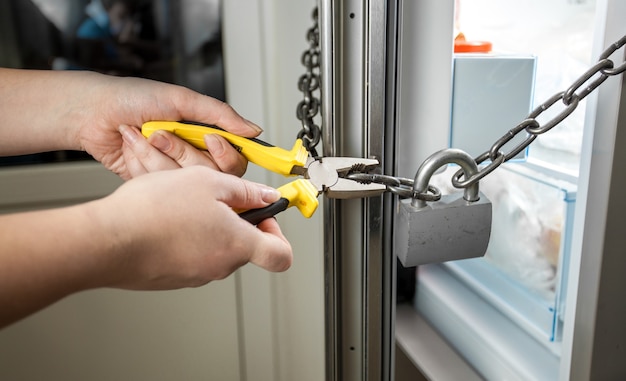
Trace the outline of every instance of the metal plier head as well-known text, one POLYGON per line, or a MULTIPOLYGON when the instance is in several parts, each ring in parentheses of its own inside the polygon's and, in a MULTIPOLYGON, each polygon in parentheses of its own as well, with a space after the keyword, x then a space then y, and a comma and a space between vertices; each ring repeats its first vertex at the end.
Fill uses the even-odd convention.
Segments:
MULTIPOLYGON (((378 160, 373 159, 346 157, 326 157, 315 159, 309 157, 303 171, 302 175, 312 183, 320 194, 324 193, 327 197, 339 199, 360 198, 375 196, 379 195, 386 191, 386 185, 373 183, 365 184, 346 178, 348 174, 357 172, 361 173, 370 171, 379 166, 378 160)), ((296 171, 298 167, 293 167, 296 171)))

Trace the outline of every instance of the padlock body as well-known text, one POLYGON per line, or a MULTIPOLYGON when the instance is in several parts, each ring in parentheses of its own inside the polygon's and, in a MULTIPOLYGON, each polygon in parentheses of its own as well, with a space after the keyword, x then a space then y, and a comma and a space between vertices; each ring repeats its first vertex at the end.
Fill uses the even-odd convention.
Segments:
POLYGON ((403 266, 410 267, 430 263, 436 263, 484 256, 488 245, 491 231, 492 211, 491 203, 484 194, 480 193, 480 200, 473 202, 464 201, 462 191, 452 194, 442 196, 440 201, 429 203, 425 208, 416 208, 411 205, 411 199, 399 200, 396 215, 394 241, 394 250, 403 266))

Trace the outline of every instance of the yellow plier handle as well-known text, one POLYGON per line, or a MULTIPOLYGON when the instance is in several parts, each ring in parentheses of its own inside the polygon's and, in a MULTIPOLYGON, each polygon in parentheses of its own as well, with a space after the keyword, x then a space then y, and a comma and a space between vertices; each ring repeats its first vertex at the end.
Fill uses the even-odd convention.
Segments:
POLYGON ((281 193, 281 199, 264 208, 249 210, 239 214, 242 218, 255 225, 267 218, 272 217, 292 206, 296 206, 304 217, 309 218, 314 214, 319 204, 317 197, 318 192, 314 185, 308 180, 304 179, 298 179, 282 186, 276 189, 281 193))
POLYGON ((292 170, 294 166, 299 167, 305 166, 309 154, 304 146, 301 139, 297 139, 292 149, 288 150, 268 144, 258 139, 242 137, 228 132, 213 126, 195 124, 184 122, 162 121, 151 121, 142 124, 142 133, 145 137, 149 137, 153 133, 158 130, 165 130, 170 132, 193 145, 197 148, 205 149, 207 148, 204 141, 204 136, 208 134, 217 134, 228 140, 247 160, 273 172, 281 174, 285 176, 293 175, 292 170))
MULTIPOLYGON (((306 164, 308 153, 301 139, 297 139, 291 150, 286 150, 269 144, 257 139, 242 137, 228 132, 216 127, 186 122, 153 121, 142 124, 142 133, 146 138, 158 130, 167 130, 196 147, 202 149, 207 148, 203 137, 208 134, 217 134, 228 140, 247 160, 273 172, 287 176, 294 175, 292 171, 294 167, 303 168, 306 164)), ((264 208, 250 210, 240 213, 241 217, 255 225, 268 218, 293 206, 297 207, 304 217, 309 218, 313 215, 319 205, 317 188, 307 179, 297 179, 276 189, 282 194, 280 200, 264 208)))

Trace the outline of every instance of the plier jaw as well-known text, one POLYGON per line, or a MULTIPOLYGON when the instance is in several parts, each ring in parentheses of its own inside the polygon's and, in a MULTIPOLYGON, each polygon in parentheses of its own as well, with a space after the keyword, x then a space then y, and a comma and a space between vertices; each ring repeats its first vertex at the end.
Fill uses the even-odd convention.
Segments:
POLYGON ((361 198, 380 195, 387 190, 385 185, 373 183, 365 184, 346 178, 348 174, 356 172, 368 172, 379 166, 378 160, 372 159, 345 157, 326 157, 308 162, 305 176, 315 186, 319 193, 323 193, 330 198, 340 199, 361 198))

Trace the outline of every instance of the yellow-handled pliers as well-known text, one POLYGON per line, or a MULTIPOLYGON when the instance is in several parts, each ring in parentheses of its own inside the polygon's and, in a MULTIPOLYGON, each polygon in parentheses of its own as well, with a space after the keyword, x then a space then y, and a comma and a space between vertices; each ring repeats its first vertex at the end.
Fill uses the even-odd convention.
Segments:
POLYGON ((280 200, 265 208, 250 210, 239 214, 248 221, 256 224, 292 206, 296 206, 305 217, 311 217, 319 205, 317 198, 319 194, 324 193, 330 198, 359 198, 379 195, 386 191, 386 185, 371 183, 361 183, 344 177, 353 171, 366 172, 378 166, 379 162, 374 159, 343 157, 332 157, 316 158, 310 157, 301 140, 297 139, 291 150, 282 149, 255 138, 246 138, 228 132, 215 126, 189 122, 152 121, 143 124, 142 133, 146 138, 159 129, 168 131, 198 148, 207 149, 203 137, 208 134, 218 134, 230 142, 247 160, 273 172, 288 176, 300 175, 305 178, 293 181, 278 188, 282 196, 280 200))

